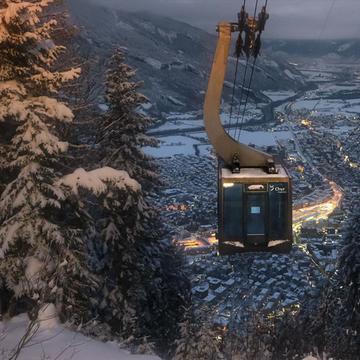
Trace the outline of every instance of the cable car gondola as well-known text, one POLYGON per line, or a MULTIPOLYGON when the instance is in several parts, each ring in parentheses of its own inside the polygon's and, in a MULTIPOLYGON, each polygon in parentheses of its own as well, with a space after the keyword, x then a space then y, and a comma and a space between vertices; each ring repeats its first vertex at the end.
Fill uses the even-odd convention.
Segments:
MULTIPOLYGON (((204 105, 204 119, 206 131, 219 159, 218 184, 218 229, 219 251, 220 255, 228 255, 246 252, 265 252, 286 253, 291 250, 293 241, 292 226, 292 185, 291 178, 285 168, 275 162, 274 158, 270 155, 240 143, 228 134, 221 123, 220 114, 221 100, 231 42, 231 36, 233 32, 243 32, 244 24, 239 20, 238 24, 222 22, 218 26, 219 38, 210 77, 204 105)), ((254 41, 260 43, 260 39, 253 37, 254 41)), ((244 15, 239 14, 239 18, 243 19, 244 15)), ((237 49, 238 55, 243 51, 237 49)), ((236 44, 243 44, 241 40, 236 44)), ((258 52, 258 46, 254 51, 258 52)), ((248 49, 244 53, 249 53, 248 49)))

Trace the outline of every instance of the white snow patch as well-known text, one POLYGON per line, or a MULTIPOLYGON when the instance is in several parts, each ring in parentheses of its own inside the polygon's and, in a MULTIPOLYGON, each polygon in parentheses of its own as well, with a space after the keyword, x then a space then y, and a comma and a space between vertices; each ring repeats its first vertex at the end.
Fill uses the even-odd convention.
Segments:
POLYGON ((16 93, 21 95, 25 95, 26 93, 26 91, 23 85, 22 85, 16 81, 5 81, 1 82, 0 83, 0 93, 3 92, 11 92, 16 93))
POLYGON ((150 110, 153 106, 154 105, 150 102, 148 102, 140 105, 143 110, 150 110))
POLYGON ((59 185, 64 185, 70 187, 75 194, 78 194, 79 189, 82 188, 92 191, 94 194, 99 195, 107 191, 107 183, 111 183, 120 189, 130 188, 134 191, 140 191, 141 187, 139 183, 131 178, 130 177, 127 172, 118 170, 108 167, 103 168, 94 170, 89 172, 81 168, 77 169, 72 174, 64 176, 59 182, 59 185))
POLYGON ((36 258, 34 257, 29 257, 27 260, 27 266, 25 271, 25 275, 27 279, 30 283, 32 283, 37 279, 39 274, 43 267, 43 263, 36 258))
POLYGON ((52 329, 58 326, 59 325, 59 321, 57 311, 54 304, 44 304, 46 305, 42 306, 40 310, 39 309, 38 320, 40 329, 52 329))
POLYGON ((191 138, 184 136, 171 136, 167 137, 162 137, 160 140, 160 148, 146 147, 145 146, 144 151, 151 156, 160 158, 163 157, 170 157, 176 155, 194 155, 195 153, 194 145, 199 145, 200 142, 191 138))
POLYGON ((273 240, 275 241, 271 241, 268 243, 268 247, 274 247, 282 244, 290 242, 287 240, 273 240))
POLYGON ((300 100, 295 102, 293 106, 293 110, 304 110, 313 111, 313 115, 335 115, 339 114, 344 115, 358 114, 360 111, 360 100, 358 99, 343 100, 339 99, 321 99, 319 100, 300 100))
POLYGON ((152 23, 144 21, 140 21, 139 20, 138 25, 148 32, 153 33, 151 34, 155 34, 156 33, 156 29, 155 25, 152 24, 152 23))
POLYGON ((135 28, 129 24, 124 22, 120 20, 119 20, 116 25, 121 29, 127 31, 135 31, 135 28))
POLYGON ((163 30, 158 28, 157 31, 160 36, 164 38, 170 42, 171 42, 177 38, 177 33, 173 32, 174 31, 167 32, 163 30))
POLYGON ((296 79, 296 75, 293 74, 290 70, 286 69, 284 72, 290 79, 294 80, 296 79))
POLYGON ((145 57, 145 62, 149 65, 158 70, 160 70, 162 66, 162 63, 160 61, 153 58, 147 57, 146 59, 145 57))
MULTIPOLYGON (((77 332, 71 331, 58 323, 51 323, 52 327, 44 328, 40 327, 20 353, 18 360, 29 360, 50 359, 67 360, 65 359, 81 360, 161 360, 157 357, 148 355, 132 355, 126 351, 120 348, 119 344, 112 342, 106 343, 89 338, 77 332)), ((28 316, 24 314, 14 318, 9 322, 0 322, 1 354, 3 359, 8 359, 19 342, 24 335, 29 323, 28 316)), ((51 306, 42 315, 48 315, 47 311, 54 310, 51 306)))
POLYGON ((280 101, 285 100, 296 95, 296 92, 290 91, 263 91, 263 94, 269 98, 273 101, 280 101))
MULTIPOLYGON (((143 149, 148 155, 159 158, 170 157, 176 155, 195 155, 196 153, 195 146, 198 146, 201 155, 205 154, 209 154, 212 148, 208 143, 205 143, 186 136, 174 135, 176 136, 171 136, 159 137, 160 145, 158 148, 146 147, 143 149)), ((278 141, 282 141, 292 139, 292 135, 290 131, 276 131, 272 132, 258 131, 252 132, 246 131, 242 131, 240 141, 246 144, 253 144, 259 147, 276 146, 278 145, 278 141)), ((195 133, 197 137, 206 140, 207 136, 203 130, 195 133)))
POLYGON ((245 248, 245 245, 243 243, 234 241, 235 242, 230 241, 226 241, 225 243, 224 241, 224 244, 234 246, 234 247, 245 248))
POLYGON ((100 103, 99 105, 98 103, 98 108, 103 112, 107 112, 109 110, 109 106, 106 104, 100 103))
POLYGON ((352 44, 353 43, 346 43, 340 46, 339 47, 337 51, 339 52, 343 52, 351 48, 352 44))
POLYGON ((167 99, 172 103, 175 105, 180 106, 185 106, 185 104, 179 100, 172 96, 167 96, 167 99))

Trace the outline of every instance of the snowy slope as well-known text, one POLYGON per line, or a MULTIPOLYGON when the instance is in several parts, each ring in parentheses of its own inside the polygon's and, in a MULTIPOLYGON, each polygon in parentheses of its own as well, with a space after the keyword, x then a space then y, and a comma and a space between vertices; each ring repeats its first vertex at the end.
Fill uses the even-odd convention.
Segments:
MULTIPOLYGON (((215 23, 213 35, 202 30, 176 20, 144 12, 132 13, 94 5, 85 0, 67 0, 74 23, 79 25, 82 31, 77 39, 80 50, 86 58, 97 59, 98 65, 90 74, 98 89, 97 93, 101 98, 102 88, 102 80, 107 59, 115 47, 122 47, 127 55, 126 61, 138 70, 139 79, 144 80, 144 92, 151 100, 157 109, 164 112, 177 111, 198 110, 202 108, 203 101, 216 44, 215 23)), ((258 90, 296 90, 302 87, 301 74, 281 57, 274 59, 269 55, 264 54, 259 60, 255 71, 254 80, 255 97, 261 102, 266 100, 258 90), (291 78, 285 74, 285 70, 297 76, 291 78)), ((229 66, 228 86, 225 86, 225 101, 230 101, 235 64, 235 59, 231 58, 229 66)), ((240 66, 244 70, 246 61, 242 60, 240 66)))
POLYGON ((360 39, 351 39, 349 40, 269 40, 265 43, 265 47, 271 48, 272 51, 285 53, 285 54, 301 56, 313 58, 326 57, 330 55, 337 55, 339 59, 352 61, 360 59, 360 39))
MULTIPOLYGON (((146 355, 131 355, 127 352, 121 349, 114 343, 105 343, 88 338, 78 333, 68 330, 56 322, 53 321, 40 328, 28 344, 26 344, 19 356, 18 360, 106 360, 160 360, 158 357, 146 355)), ((27 315, 21 315, 6 323, 0 321, 0 360, 7 360, 12 351, 17 345, 24 334, 28 324, 28 319, 27 315)))

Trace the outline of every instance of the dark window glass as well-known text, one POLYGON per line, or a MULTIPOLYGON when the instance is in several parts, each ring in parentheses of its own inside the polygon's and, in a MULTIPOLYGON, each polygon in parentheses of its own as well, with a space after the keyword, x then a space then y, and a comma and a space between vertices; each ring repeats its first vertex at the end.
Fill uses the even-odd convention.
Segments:
POLYGON ((230 187, 224 187, 223 208, 223 216, 224 236, 226 240, 242 240, 242 233, 243 229, 242 224, 243 210, 242 212, 243 190, 243 185, 239 184, 235 184, 230 187))
POLYGON ((270 213, 269 220, 269 234, 270 240, 283 240, 287 239, 288 233, 288 193, 288 183, 277 183, 275 184, 270 184, 269 189, 269 209, 270 213))
POLYGON ((247 235, 265 235, 265 219, 266 193, 247 193, 247 204, 246 208, 247 212, 247 235))

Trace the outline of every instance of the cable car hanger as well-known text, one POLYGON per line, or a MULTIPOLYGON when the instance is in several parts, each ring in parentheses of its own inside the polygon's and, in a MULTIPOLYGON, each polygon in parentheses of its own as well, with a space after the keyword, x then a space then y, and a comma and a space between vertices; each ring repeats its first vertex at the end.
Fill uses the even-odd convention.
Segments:
MULTIPOLYGON (((262 34, 269 16, 266 10, 267 1, 256 18, 258 0, 256 0, 254 16, 250 17, 245 9, 246 0, 238 16, 238 22, 220 22, 217 28, 219 35, 204 105, 204 119, 205 127, 208 137, 216 152, 219 159, 218 186, 218 229, 219 251, 220 255, 230 255, 236 253, 260 251, 286 253, 291 250, 293 241, 292 224, 292 181, 287 171, 280 164, 276 164, 273 156, 241 143, 227 133, 221 123, 220 112, 221 101, 231 43, 232 33, 239 32, 235 52, 237 59, 233 95, 235 90, 239 56, 246 56, 248 65, 250 57, 254 58, 253 66, 249 84, 245 107, 247 103, 255 66, 255 62, 260 52, 262 34)), ((244 89, 246 75, 241 88, 244 89)))
POLYGON ((244 5, 238 16, 238 23, 223 22, 219 23, 217 30, 219 34, 219 38, 214 61, 205 100, 204 111, 205 128, 210 140, 220 158, 236 172, 240 170, 240 167, 264 167, 270 175, 276 173, 276 169, 274 160, 272 156, 240 143, 230 136, 225 130, 221 123, 220 114, 220 109, 223 86, 225 78, 231 42, 231 34, 235 32, 239 32, 236 48, 236 54, 245 53, 248 59, 252 55, 255 59, 259 54, 261 43, 260 38, 265 26, 268 15, 264 6, 258 18, 250 17, 245 11, 244 5), (245 33, 245 42, 241 37, 245 33))

